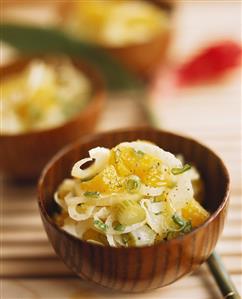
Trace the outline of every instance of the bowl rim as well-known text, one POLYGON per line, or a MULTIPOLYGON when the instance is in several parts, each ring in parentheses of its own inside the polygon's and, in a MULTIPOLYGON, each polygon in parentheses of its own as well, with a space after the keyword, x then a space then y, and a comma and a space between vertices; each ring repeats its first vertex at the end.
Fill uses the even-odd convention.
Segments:
POLYGON ((178 133, 172 132, 168 130, 159 129, 148 126, 131 127, 112 130, 103 132, 99 132, 82 137, 61 149, 60 151, 56 153, 46 165, 42 171, 38 181, 37 190, 39 211, 41 215, 49 224, 60 232, 64 234, 68 239, 77 241, 78 243, 100 248, 109 248, 113 250, 141 250, 145 248, 157 247, 162 246, 167 246, 172 244, 181 242, 185 239, 196 234, 200 230, 207 227, 210 223, 214 221, 228 203, 229 199, 231 184, 230 176, 226 166, 223 161, 218 154, 207 146, 192 137, 178 133), (143 131, 146 130, 160 134, 164 133, 174 137, 180 137, 188 140, 192 142, 197 144, 213 154, 218 160, 224 172, 226 181, 226 188, 224 193, 220 204, 217 209, 213 212, 205 222, 194 229, 190 232, 170 240, 162 240, 156 244, 141 246, 119 247, 113 247, 109 245, 105 246, 85 241, 75 236, 70 234, 57 225, 53 219, 47 212, 43 204, 43 200, 40 196, 44 180, 50 168, 65 155, 70 151, 80 145, 91 141, 106 135, 114 134, 143 131))
MULTIPOLYGON (((49 127, 43 129, 31 130, 13 134, 0 132, 0 139, 5 138, 12 138, 31 137, 31 136, 54 132, 62 129, 69 125, 70 125, 81 119, 83 116, 93 110, 98 102, 104 103, 107 94, 106 87, 103 76, 101 74, 91 63, 88 63, 81 58, 67 55, 56 54, 42 55, 29 55, 21 56, 14 58, 14 60, 5 65, 0 66, 0 72, 6 71, 11 68, 20 64, 24 64, 23 67, 24 68, 33 60, 37 59, 44 60, 51 58, 56 58, 56 57, 61 59, 67 57, 71 63, 78 71, 82 71, 89 81, 91 85, 91 93, 90 97, 84 107, 75 115, 68 119, 64 122, 62 124, 49 127)), ((4 80, 4 78, 10 76, 7 74, 1 77, 0 82, 4 80)), ((10 74, 14 74, 16 72, 15 70, 10 74)))

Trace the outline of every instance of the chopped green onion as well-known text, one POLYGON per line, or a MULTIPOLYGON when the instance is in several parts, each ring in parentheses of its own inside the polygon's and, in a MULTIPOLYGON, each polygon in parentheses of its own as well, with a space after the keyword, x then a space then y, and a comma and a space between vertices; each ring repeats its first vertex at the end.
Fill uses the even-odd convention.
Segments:
POLYGON ((139 190, 141 186, 141 182, 139 177, 134 175, 132 175, 128 177, 125 182, 125 189, 130 193, 134 193, 138 191, 139 191, 139 190))
POLYGON ((178 215, 176 213, 172 216, 172 220, 181 228, 178 230, 169 230, 167 233, 166 239, 169 240, 173 239, 178 236, 183 235, 190 232, 192 230, 192 226, 191 221, 187 221, 183 219, 178 215))
POLYGON ((172 217, 172 219, 178 226, 183 227, 186 225, 186 221, 181 218, 180 216, 175 213, 172 217))
POLYGON ((180 226, 180 230, 179 231, 183 233, 187 233, 191 231, 192 230, 192 226, 191 221, 187 221, 183 219, 178 215, 176 213, 172 216, 172 220, 179 226, 180 226))
POLYGON ((188 233, 192 230, 192 226, 191 221, 187 221, 186 224, 182 230, 183 233, 188 233))
POLYGON ((143 157, 145 154, 143 151, 140 150, 136 151, 136 152, 138 156, 143 157))
POLYGON ((191 166, 189 164, 185 164, 183 167, 179 168, 172 168, 171 171, 173 175, 178 175, 183 173, 191 169, 191 166))
POLYGON ((121 224, 117 224, 114 228, 114 230, 122 232, 125 230, 125 226, 121 224))
POLYGON ((91 191, 86 191, 84 194, 85 197, 96 198, 98 198, 100 194, 99 192, 91 191))
POLYGON ((94 225, 99 229, 103 231, 106 231, 107 229, 107 225, 100 220, 94 220, 94 225))

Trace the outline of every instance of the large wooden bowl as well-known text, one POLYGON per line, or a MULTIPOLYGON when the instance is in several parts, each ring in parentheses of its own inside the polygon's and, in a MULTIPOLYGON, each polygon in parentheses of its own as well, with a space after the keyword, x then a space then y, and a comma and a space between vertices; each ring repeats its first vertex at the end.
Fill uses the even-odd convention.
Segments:
POLYGON ((194 270, 206 260, 212 252, 222 231, 228 206, 229 184, 229 175, 221 159, 212 151, 194 140, 163 131, 147 128, 141 128, 93 135, 83 139, 74 144, 69 146, 56 155, 45 168, 39 181, 39 207, 42 220, 50 241, 59 257, 65 262, 67 266, 83 279, 113 289, 130 292, 141 292, 145 290, 162 287, 171 283, 194 270), (104 247, 82 241, 60 229, 51 218, 57 207, 53 200, 53 194, 62 180, 70 176, 72 165, 78 160, 88 156, 88 149, 98 146, 112 147, 123 141, 132 141, 138 139, 150 140, 166 150, 178 154, 182 154, 186 160, 196 165, 204 181, 205 187, 205 194, 204 205, 211 213, 211 217, 202 225, 187 235, 168 241, 163 241, 153 246, 125 248, 104 247))
MULTIPOLYGON (((158 65, 166 60, 166 58, 172 35, 172 26, 168 30, 164 32, 161 30, 160 34, 153 37, 145 42, 134 44, 130 44, 122 46, 101 45, 99 46, 105 50, 113 56, 124 65, 131 71, 141 76, 142 78, 147 79, 153 74, 158 65)), ((65 28, 65 24, 67 20, 71 17, 73 10, 73 1, 63 1, 57 10, 59 11, 61 27, 65 28)), ((152 2, 160 9, 167 11, 168 16, 170 19, 170 24, 172 24, 172 12, 174 9, 175 4, 174 1, 156 0, 149 0, 152 2)))
MULTIPOLYGON (((67 144, 75 140, 94 129, 99 116, 102 110, 105 98, 105 92, 102 80, 98 74, 92 68, 77 60, 72 60, 73 63, 76 68, 84 72, 91 82, 93 90, 91 98, 85 108, 73 118, 58 127, 37 131, 33 131, 20 134, 0 134, 0 172, 17 179, 28 179, 37 178, 47 161, 61 148, 67 144)), ((8 65, 1 67, 1 79, 20 71, 34 58, 21 58, 8 65)))

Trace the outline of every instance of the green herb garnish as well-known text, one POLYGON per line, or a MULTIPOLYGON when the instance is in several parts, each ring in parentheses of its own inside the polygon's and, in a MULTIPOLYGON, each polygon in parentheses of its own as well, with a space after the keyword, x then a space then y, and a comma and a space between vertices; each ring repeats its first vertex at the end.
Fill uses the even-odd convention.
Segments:
POLYGON ((186 221, 180 217, 180 216, 175 213, 172 217, 172 219, 174 222, 175 223, 179 226, 182 227, 186 225, 186 221))
POLYGON ((133 175, 129 177, 128 177, 126 181, 125 182, 125 189, 130 193, 134 193, 138 191, 140 189, 141 185, 140 178, 137 176, 133 175))
POLYGON ((114 228, 114 230, 122 232, 125 230, 125 226, 121 224, 117 224, 114 228))
POLYGON ((100 194, 99 192, 91 191, 86 191, 84 194, 85 197, 93 198, 97 198, 101 195, 100 194))
POLYGON ((103 231, 106 231, 107 229, 107 225, 100 220, 94 220, 94 225, 99 229, 103 231))
POLYGON ((188 233, 192 230, 192 226, 191 221, 187 221, 185 227, 183 227, 182 232, 184 233, 188 233))
POLYGON ((179 232, 183 233, 187 233, 191 231, 192 230, 192 226, 191 221, 187 221, 185 220, 175 213, 172 217, 172 219, 174 222, 175 223, 180 227, 179 232))
POLYGON ((136 154, 140 157, 143 157, 145 154, 143 151, 139 150, 137 152, 136 150, 136 154))
POLYGON ((183 173, 191 169, 191 166, 189 164, 185 164, 183 167, 179 168, 172 168, 171 171, 173 175, 178 175, 183 173))

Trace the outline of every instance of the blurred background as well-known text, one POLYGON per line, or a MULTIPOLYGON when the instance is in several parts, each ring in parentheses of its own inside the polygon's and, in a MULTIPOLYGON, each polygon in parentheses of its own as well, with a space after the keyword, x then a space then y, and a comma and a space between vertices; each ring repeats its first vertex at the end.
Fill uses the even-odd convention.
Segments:
MULTIPOLYGON (((242 3, 238 1, 184 1, 106 0, 78 1, 2 0, 1 5, 0 45, 1 49, 0 66, 1 71, 0 140, 2 254, 2 293, 4 299, 27 298, 107 298, 114 296, 111 292, 94 288, 76 279, 55 255, 47 240, 38 213, 35 197, 35 185, 22 180, 36 179, 45 164, 60 148, 76 139, 93 132, 140 125, 150 125, 188 135, 201 141, 217 152, 224 160, 229 169, 232 180, 231 203, 227 223, 217 249, 240 292, 242 283, 241 259, 242 249, 241 196, 241 107, 242 3)), ((139 295, 139 298, 220 298, 219 291, 204 264, 199 271, 173 285, 151 293, 139 295)), ((125 298, 124 295, 114 294, 118 298, 125 298)))

